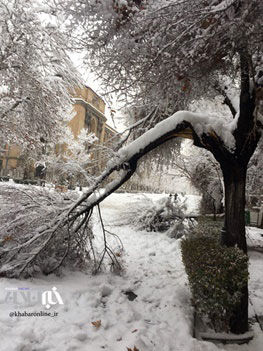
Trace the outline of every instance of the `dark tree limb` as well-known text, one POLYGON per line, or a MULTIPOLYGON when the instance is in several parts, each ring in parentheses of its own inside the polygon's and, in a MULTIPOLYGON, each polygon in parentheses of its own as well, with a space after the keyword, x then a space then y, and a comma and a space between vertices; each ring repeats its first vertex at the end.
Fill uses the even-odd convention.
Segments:
POLYGON ((223 93, 224 99, 223 104, 227 105, 229 108, 231 112, 233 117, 235 117, 237 112, 228 96, 227 96, 226 92, 224 95, 223 93))
POLYGON ((240 112, 239 117, 237 123, 237 127, 234 134, 236 141, 236 148, 235 155, 245 164, 247 164, 255 149, 257 145, 258 141, 260 137, 259 132, 256 127, 256 118, 254 117, 255 103, 255 88, 251 87, 251 83, 250 81, 253 77, 250 66, 250 56, 247 48, 248 47, 244 46, 239 49, 240 66, 241 78, 240 105, 240 112))

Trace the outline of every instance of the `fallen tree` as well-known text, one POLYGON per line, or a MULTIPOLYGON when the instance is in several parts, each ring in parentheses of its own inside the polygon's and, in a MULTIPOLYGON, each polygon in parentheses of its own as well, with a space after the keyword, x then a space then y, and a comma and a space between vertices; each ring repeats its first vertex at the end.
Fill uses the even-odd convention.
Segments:
MULTIPOLYGON (((237 132, 238 128, 233 130, 230 123, 224 120, 219 120, 214 116, 207 116, 180 110, 170 117, 160 122, 154 127, 126 146, 122 147, 116 154, 115 158, 110 161, 102 174, 94 180, 94 184, 75 203, 73 202, 61 209, 44 225, 32 228, 32 234, 26 236, 22 242, 18 244, 14 241, 11 245, 3 243, 0 250, 1 275, 16 277, 21 275, 39 256, 62 230, 66 229, 69 236, 74 237, 87 228, 93 208, 98 205, 107 197, 115 191, 131 177, 136 170, 138 161, 149 152, 171 139, 179 137, 191 137, 196 145, 207 149, 212 152, 219 163, 223 172, 225 188, 225 207, 226 211, 225 222, 227 233, 224 243, 229 246, 237 245, 242 251, 247 252, 244 215, 246 167, 260 137, 260 128, 254 129, 261 126, 260 122, 253 125, 253 132, 248 129, 249 142, 247 142, 248 135, 242 132, 241 137, 237 132), (242 148, 236 146, 236 137, 240 143, 240 137, 244 138, 242 148), (117 175, 105 186, 104 184, 115 171, 117 175), (40 242, 37 248, 33 244, 38 241, 40 242)), ((235 314, 235 318, 244 322, 242 331, 246 331, 247 313, 247 304, 248 292, 247 285, 244 289, 241 304, 235 314)), ((67 255, 65 250, 65 254, 57 264, 50 272, 54 272, 63 262, 67 255)), ((6 233, 11 229, 6 228, 6 233)))
MULTIPOLYGON (((32 228, 32 234, 28 240, 26 235, 24 242, 18 245, 14 243, 10 247, 10 241, 8 247, 3 244, 0 251, 1 255, 1 275, 5 274, 15 276, 21 275, 41 253, 62 228, 67 228, 67 230, 73 237, 88 225, 92 209, 100 203, 129 179, 136 172, 137 162, 147 153, 168 141, 174 138, 184 136, 186 133, 192 136, 195 144, 199 146, 203 145, 212 145, 217 147, 217 153, 221 153, 231 157, 231 150, 234 146, 234 138, 228 125, 224 122, 218 123, 216 131, 212 127, 217 117, 202 116, 198 114, 185 111, 179 111, 169 118, 159 123, 153 128, 126 146, 122 147, 116 154, 115 158, 109 162, 106 168, 102 174, 94 180, 94 184, 76 201, 71 200, 68 205, 60 208, 59 213, 53 211, 53 218, 49 218, 49 222, 39 227, 32 228), (29 251, 29 247, 41 238, 41 243, 38 250, 29 251), (105 183, 114 172, 118 174, 104 187, 105 183), (202 124, 203 128, 199 128, 202 124)), ((235 231, 233 234, 241 249, 245 250, 244 242, 245 238, 241 236, 239 231, 235 231)), ((13 228, 11 223, 8 227, 4 226, 6 235, 13 228)), ((53 272, 56 267, 52 267, 53 272)), ((58 265, 62 265, 60 261, 58 265)))

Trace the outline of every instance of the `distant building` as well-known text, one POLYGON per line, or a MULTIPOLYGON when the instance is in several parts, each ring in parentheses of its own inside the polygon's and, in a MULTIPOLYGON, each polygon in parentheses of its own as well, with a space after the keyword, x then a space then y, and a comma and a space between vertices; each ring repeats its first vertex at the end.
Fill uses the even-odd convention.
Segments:
MULTIPOLYGON (((77 138, 81 130, 84 128, 88 130, 88 132, 93 133, 97 136, 99 144, 109 143, 112 138, 117 132, 107 124, 107 120, 105 116, 105 101, 89 87, 85 86, 81 88, 76 88, 74 93, 72 94, 75 101, 73 108, 76 113, 74 117, 70 120, 69 125, 75 138, 77 138)), ((0 176, 5 176, 9 175, 15 178, 34 178, 36 174, 34 166, 26 167, 24 158, 21 155, 21 146, 12 144, 13 145, 5 144, 0 150, 0 176), (25 167, 28 170, 25 172, 25 167)))
POLYGON ((97 95, 90 87, 86 86, 82 88, 77 88, 73 96, 75 101, 74 108, 76 114, 69 123, 69 125, 75 137, 77 137, 80 132, 83 128, 87 128, 89 132, 93 133, 98 137, 99 143, 103 144, 113 137, 117 132, 106 123, 107 120, 105 116, 105 103, 103 99, 97 95))

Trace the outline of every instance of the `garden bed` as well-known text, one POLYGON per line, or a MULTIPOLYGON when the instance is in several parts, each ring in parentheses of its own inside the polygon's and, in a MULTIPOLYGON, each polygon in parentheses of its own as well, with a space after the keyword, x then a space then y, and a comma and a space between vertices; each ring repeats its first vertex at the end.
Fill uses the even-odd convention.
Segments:
POLYGON ((228 344, 243 344, 247 343, 252 340, 254 336, 254 332, 253 331, 249 331, 243 334, 237 334, 221 332, 216 332, 208 328, 205 323, 200 316, 196 313, 195 312, 194 325, 194 337, 199 340, 210 341, 210 342, 228 344))

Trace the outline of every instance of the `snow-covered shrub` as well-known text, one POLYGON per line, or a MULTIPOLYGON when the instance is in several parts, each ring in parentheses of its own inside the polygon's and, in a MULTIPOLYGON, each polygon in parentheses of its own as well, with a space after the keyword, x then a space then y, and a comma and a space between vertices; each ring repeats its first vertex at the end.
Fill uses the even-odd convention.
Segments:
POLYGON ((193 219, 185 218, 186 204, 185 205, 186 198, 180 194, 171 195, 165 196, 154 203, 152 200, 148 199, 145 205, 132 211, 130 216, 132 219, 132 223, 137 226, 139 230, 143 230, 157 232, 167 232, 167 235, 174 238, 179 238, 188 233, 190 229, 192 229, 195 222, 193 219))
POLYGON ((231 317, 235 309, 239 306, 243 288, 245 287, 248 277, 248 258, 242 251, 237 248, 221 246, 216 238, 204 236, 192 236, 182 240, 181 244, 182 256, 188 277, 192 296, 192 301, 197 313, 205 319, 208 319, 209 326, 216 331, 223 331, 228 332, 230 328, 231 317))
POLYGON ((89 226, 80 231, 74 231, 79 225, 83 218, 76 220, 69 230, 66 225, 60 227, 59 223, 60 216, 64 215, 66 209, 72 207, 72 202, 78 195, 71 193, 63 194, 41 188, 29 186, 14 186, 7 184, 1 184, 0 189, 0 200, 3 204, 0 209, 0 275, 4 276, 13 277, 22 275, 26 276, 30 276, 38 272, 46 274, 59 271, 60 267, 68 267, 81 269, 89 258, 89 254, 87 250, 88 244, 92 237, 92 232, 89 226), (45 230, 49 225, 51 230, 45 230), (57 227, 56 231, 52 230, 57 227))
POLYGON ((141 214, 138 218, 139 230, 144 230, 148 231, 161 232, 167 230, 167 223, 164 219, 162 215, 162 210, 153 206, 155 207, 146 209, 145 213, 141 214))
POLYGON ((137 217, 136 224, 140 230, 152 231, 157 232, 162 232, 166 231, 170 228, 171 224, 171 220, 174 220, 176 218, 183 218, 183 214, 184 204, 180 203, 180 206, 176 199, 176 195, 170 195, 162 198, 155 202, 149 200, 146 206, 138 209, 135 218, 137 217))
POLYGON ((167 234, 169 237, 178 239, 184 236, 189 234, 195 227, 197 224, 197 223, 196 219, 192 218, 178 218, 180 219, 175 219, 173 225, 168 229, 167 234))

